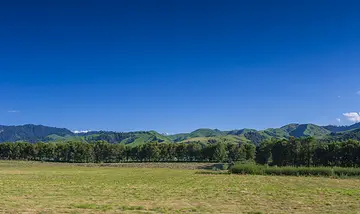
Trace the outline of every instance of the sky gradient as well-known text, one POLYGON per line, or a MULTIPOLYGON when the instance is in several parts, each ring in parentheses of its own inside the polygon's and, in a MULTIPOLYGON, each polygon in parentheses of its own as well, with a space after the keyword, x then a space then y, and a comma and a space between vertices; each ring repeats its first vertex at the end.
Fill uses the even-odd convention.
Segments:
POLYGON ((187 132, 203 127, 227 130, 245 128, 261 129, 271 127, 279 127, 288 123, 313 123, 321 125, 333 124, 344 125, 360 121, 360 1, 284 1, 191 1, 187 0, 157 1, 136 0, 110 1, 80 1, 76 0, 34 1, 14 1, 0 2, 0 125, 39 124, 68 128, 72 130, 112 130, 116 131, 153 130, 170 133, 187 132))

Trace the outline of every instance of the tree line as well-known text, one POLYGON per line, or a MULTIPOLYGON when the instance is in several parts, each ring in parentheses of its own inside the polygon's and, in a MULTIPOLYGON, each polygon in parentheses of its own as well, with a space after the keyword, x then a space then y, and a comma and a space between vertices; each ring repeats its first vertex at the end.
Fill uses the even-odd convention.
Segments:
POLYGON ((0 159, 5 160, 24 160, 47 161, 66 162, 89 163, 144 162, 172 162, 176 161, 183 162, 230 162, 244 161, 277 166, 330 166, 353 167, 360 167, 360 141, 350 140, 343 142, 334 142, 324 143, 310 137, 304 138, 297 138, 291 137, 288 139, 275 139, 264 141, 257 147, 251 143, 228 144, 222 143, 205 144, 197 143, 151 143, 135 146, 120 144, 112 144, 105 141, 98 141, 91 143, 81 142, 37 143, 33 144, 24 142, 8 143, 0 143, 0 159))
POLYGON ((67 162, 88 163, 93 162, 98 163, 135 162, 158 162, 162 161, 200 162, 226 162, 244 160, 254 160, 256 148, 253 144, 247 143, 237 144, 228 144, 218 143, 214 144, 182 143, 151 143, 135 146, 130 146, 122 144, 111 144, 105 141, 97 141, 93 143, 79 142, 53 143, 37 143, 33 144, 24 142, 8 143, 4 143, 0 144, 0 159, 5 160, 25 160, 46 161, 67 162))
POLYGON ((257 149, 256 162, 260 164, 264 164, 280 166, 328 166, 351 167, 360 167, 360 141, 350 140, 339 142, 326 142, 316 141, 313 137, 301 138, 297 138, 291 137, 286 140, 271 140, 261 143, 257 149))

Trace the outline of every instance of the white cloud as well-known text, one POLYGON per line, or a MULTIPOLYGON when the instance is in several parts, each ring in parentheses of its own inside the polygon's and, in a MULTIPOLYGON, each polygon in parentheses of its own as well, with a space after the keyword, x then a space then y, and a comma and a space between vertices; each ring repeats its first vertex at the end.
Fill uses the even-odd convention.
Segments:
POLYGON ((340 118, 336 118, 336 119, 340 124, 341 120, 340 118))
POLYGON ((91 132, 91 130, 82 130, 78 131, 80 130, 74 130, 76 131, 71 131, 76 134, 85 133, 91 132))
POLYGON ((350 121, 355 122, 360 122, 360 113, 354 112, 348 112, 350 113, 346 113, 342 114, 350 121))
POLYGON ((11 113, 20 113, 20 111, 16 110, 9 110, 6 112, 11 113))

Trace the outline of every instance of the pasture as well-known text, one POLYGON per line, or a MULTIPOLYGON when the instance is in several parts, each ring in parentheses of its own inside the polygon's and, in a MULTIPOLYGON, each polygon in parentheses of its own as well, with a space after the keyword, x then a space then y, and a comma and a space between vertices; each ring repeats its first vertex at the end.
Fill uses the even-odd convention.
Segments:
POLYGON ((249 175, 233 175, 223 174, 215 175, 197 174, 199 165, 184 164, 181 167, 178 163, 160 165, 142 164, 104 166, 96 165, 29 162, 0 161, 0 213, 254 213, 360 213, 360 179, 341 179, 318 177, 297 177, 249 175))

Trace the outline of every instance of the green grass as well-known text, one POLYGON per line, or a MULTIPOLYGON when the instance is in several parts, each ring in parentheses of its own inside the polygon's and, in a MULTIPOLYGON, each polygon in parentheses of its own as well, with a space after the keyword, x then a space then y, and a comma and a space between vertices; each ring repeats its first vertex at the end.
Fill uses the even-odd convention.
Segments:
POLYGON ((139 168, 99 167, 99 165, 74 165, 70 164, 5 161, 0 161, 0 213, 357 213, 359 209, 360 197, 360 179, 339 179, 319 177, 301 177, 271 176, 214 174, 198 174, 198 170, 173 169, 165 168, 139 168))
POLYGON ((269 175, 292 176, 314 176, 337 177, 355 177, 360 178, 360 168, 345 168, 337 167, 333 168, 329 167, 293 167, 289 166, 283 167, 270 167, 262 165, 248 164, 237 164, 230 169, 230 172, 236 174, 264 175, 269 175))

